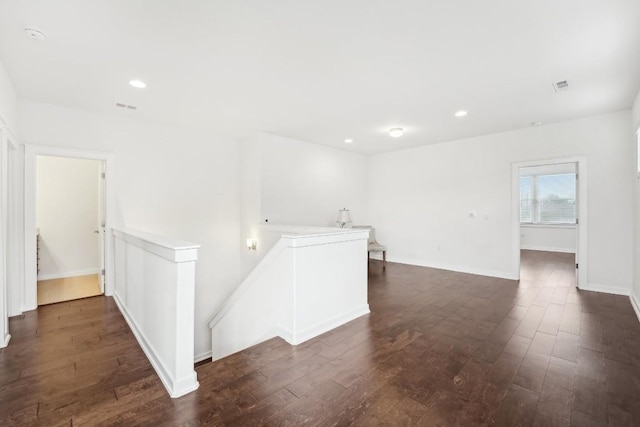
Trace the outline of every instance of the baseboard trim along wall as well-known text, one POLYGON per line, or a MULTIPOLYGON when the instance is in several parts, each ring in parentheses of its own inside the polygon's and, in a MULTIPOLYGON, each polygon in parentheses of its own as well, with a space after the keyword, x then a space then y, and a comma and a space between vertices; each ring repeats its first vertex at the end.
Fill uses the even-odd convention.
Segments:
POLYGON ((575 255, 575 249, 569 248, 547 247, 542 246, 526 245, 521 245, 521 249, 523 250, 542 251, 548 252, 569 253, 574 253, 575 255))
POLYGON ((66 278, 86 275, 99 274, 100 270, 98 267, 94 269, 90 269, 73 271, 61 273, 45 274, 38 274, 37 279, 38 281, 47 280, 66 278))
POLYGON ((613 287, 597 284, 587 284, 587 286, 578 287, 581 291, 589 291, 617 295, 630 296, 630 289, 625 288, 613 287))
POLYGON ((210 351, 208 351, 197 355, 195 355, 194 359, 194 363, 197 363, 207 359, 212 358, 212 352, 210 351))
MULTIPOLYGON (((500 278, 511 280, 519 280, 518 276, 508 272, 481 269, 452 265, 443 264, 421 260, 399 257, 387 256, 387 261, 392 262, 409 265, 419 266, 450 271, 458 272, 476 275, 500 278)), ((382 256, 376 253, 376 255, 371 255, 372 259, 382 260, 382 256)))
POLYGON ((152 365, 161 381, 172 398, 179 397, 197 389, 200 384, 192 378, 172 380, 169 374, 161 361, 157 356, 157 352, 153 348, 144 334, 128 311, 116 290, 113 296, 118 307, 143 351, 152 365))
POLYGON ((280 336, 292 345, 297 345, 331 330, 335 328, 362 316, 370 313, 369 305, 367 304, 359 308, 344 314, 337 316, 326 321, 321 322, 303 330, 292 333, 288 331, 282 330, 280 336))
POLYGON ((640 322, 640 305, 638 301, 638 300, 633 292, 631 292, 629 296, 631 304, 638 319, 640 322))
MULTIPOLYGON (((419 266, 463 273, 507 279, 512 280, 519 280, 519 277, 504 272, 456 266, 446 265, 419 260, 400 257, 391 257, 387 256, 387 261, 403 264, 419 266)), ((579 287, 580 290, 611 294, 616 295, 629 296, 631 299, 640 321, 640 305, 634 298, 629 288, 612 287, 598 284, 588 284, 587 286, 579 287)), ((370 257, 373 259, 381 260, 381 256, 377 254, 370 257)))

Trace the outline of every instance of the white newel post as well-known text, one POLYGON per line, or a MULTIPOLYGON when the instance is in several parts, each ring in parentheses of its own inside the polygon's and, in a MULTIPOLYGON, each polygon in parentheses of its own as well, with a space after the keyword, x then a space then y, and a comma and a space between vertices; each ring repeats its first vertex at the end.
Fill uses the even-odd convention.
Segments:
POLYGON ((170 395, 173 398, 182 396, 198 388, 197 376, 194 367, 195 267, 199 245, 187 242, 173 240, 129 229, 113 229, 114 243, 114 273, 115 285, 114 298, 131 329, 170 395))
POLYGON ((195 292, 195 258, 188 261, 184 261, 176 263, 177 271, 177 292, 176 299, 178 309, 176 315, 176 348, 177 352, 176 357, 176 391, 179 397, 194 390, 198 387, 197 377, 194 368, 194 314, 195 292), (189 307, 188 311, 183 308, 189 307))

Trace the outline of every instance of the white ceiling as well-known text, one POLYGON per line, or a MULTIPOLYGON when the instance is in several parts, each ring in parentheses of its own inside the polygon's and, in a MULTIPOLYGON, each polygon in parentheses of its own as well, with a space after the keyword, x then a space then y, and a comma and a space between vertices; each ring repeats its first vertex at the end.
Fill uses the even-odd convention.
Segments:
POLYGON ((226 0, 0 0, 0 56, 21 97, 66 106, 181 124, 257 130, 367 154, 526 127, 535 121, 547 123, 629 108, 640 86, 640 0, 482 0, 427 1, 423 0, 226 0), (27 26, 39 29, 49 36, 43 41, 30 40, 23 31, 27 26), (551 82, 569 80, 570 90, 555 94, 551 82), (147 89, 137 90, 127 84, 136 77, 148 83, 147 89), (389 138, 388 128, 405 127, 405 137, 389 138), (113 106, 116 102, 137 105, 138 111, 124 111, 113 106), (459 108, 470 112, 464 119, 452 117, 459 108), (344 145, 344 138, 354 138, 354 144, 344 145))

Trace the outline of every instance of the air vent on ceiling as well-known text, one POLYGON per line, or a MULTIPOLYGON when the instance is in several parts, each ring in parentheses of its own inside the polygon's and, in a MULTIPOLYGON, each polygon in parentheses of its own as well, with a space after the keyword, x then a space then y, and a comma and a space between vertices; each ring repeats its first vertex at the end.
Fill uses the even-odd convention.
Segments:
POLYGON ((132 110, 136 110, 137 108, 138 107, 126 104, 120 103, 119 103, 114 104, 118 107, 132 110))
POLYGON ((46 37, 45 33, 39 30, 32 28, 25 28, 25 31, 28 37, 35 40, 44 40, 46 37))
POLYGON ((569 86, 567 81, 565 80, 561 81, 552 83, 553 87, 555 91, 556 92, 568 90, 569 86))

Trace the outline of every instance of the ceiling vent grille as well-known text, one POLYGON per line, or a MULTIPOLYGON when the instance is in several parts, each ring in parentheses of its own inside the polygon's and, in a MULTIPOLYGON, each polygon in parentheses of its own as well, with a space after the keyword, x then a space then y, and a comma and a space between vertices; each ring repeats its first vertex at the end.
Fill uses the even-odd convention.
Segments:
POLYGON ((115 105, 120 108, 123 108, 131 110, 136 110, 137 108, 138 107, 126 104, 120 103, 116 103, 115 105))
POLYGON ((561 81, 552 83, 553 89, 554 87, 555 92, 558 92, 568 90, 569 86, 567 81, 565 80, 561 81))

